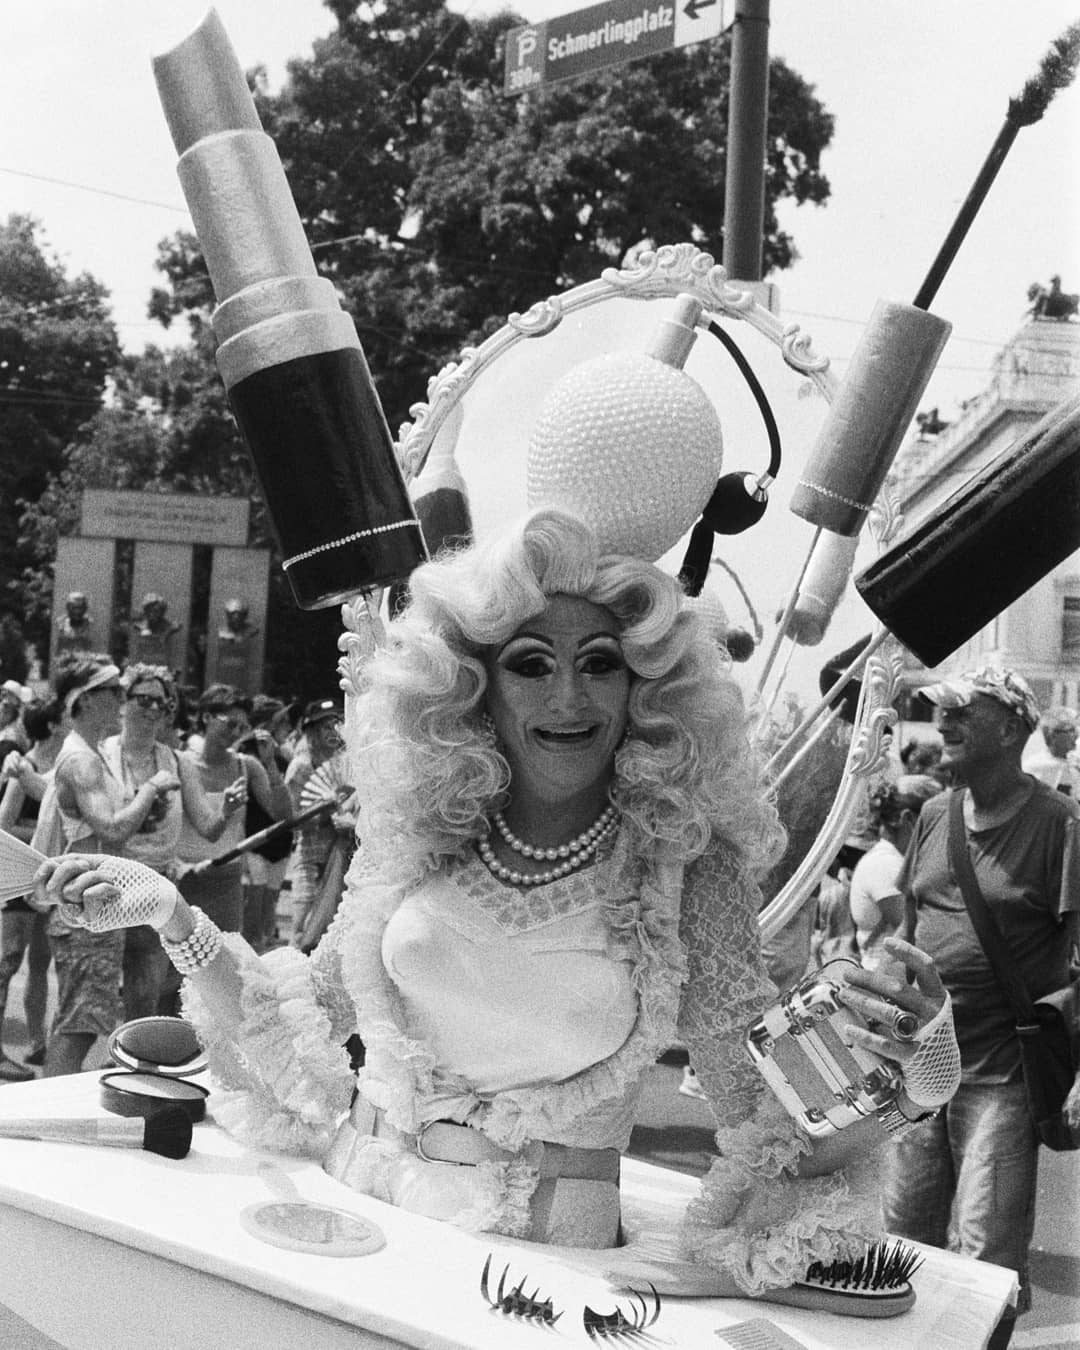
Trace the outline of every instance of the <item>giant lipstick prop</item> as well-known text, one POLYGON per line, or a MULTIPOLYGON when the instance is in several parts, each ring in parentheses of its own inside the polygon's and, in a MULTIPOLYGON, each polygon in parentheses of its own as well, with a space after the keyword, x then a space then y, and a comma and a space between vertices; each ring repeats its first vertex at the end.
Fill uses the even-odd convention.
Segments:
POLYGON ((242 71, 216 11, 211 10, 194 33, 152 62, 159 94, 179 159, 178 173, 218 302, 211 321, 219 344, 216 358, 234 414, 249 449, 297 603, 306 610, 326 607, 406 577, 425 556, 423 538, 395 457, 389 430, 351 318, 341 309, 332 283, 319 277, 276 148, 263 131, 242 71))

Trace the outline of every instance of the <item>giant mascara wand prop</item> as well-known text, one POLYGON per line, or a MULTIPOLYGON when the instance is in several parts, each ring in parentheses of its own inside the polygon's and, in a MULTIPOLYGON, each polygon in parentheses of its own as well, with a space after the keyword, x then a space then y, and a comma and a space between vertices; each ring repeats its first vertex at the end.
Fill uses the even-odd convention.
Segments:
POLYGON ((944 278, 1021 128, 1031 125, 1042 118, 1054 96, 1073 81, 1080 56, 1080 20, 1065 30, 1051 45, 1035 76, 1028 80, 1020 94, 1009 102, 1005 120, 975 181, 914 300, 914 307, 926 310, 931 305, 944 278))
POLYGON ((332 282, 319 277, 274 143, 263 131, 246 81, 217 13, 211 10, 202 24, 179 45, 153 60, 154 77, 179 160, 177 169, 218 303, 211 320, 219 345, 216 358, 236 420, 249 449, 297 603, 307 609, 326 607, 406 577, 425 556, 424 543, 394 453, 389 431, 351 317, 341 309, 332 282))

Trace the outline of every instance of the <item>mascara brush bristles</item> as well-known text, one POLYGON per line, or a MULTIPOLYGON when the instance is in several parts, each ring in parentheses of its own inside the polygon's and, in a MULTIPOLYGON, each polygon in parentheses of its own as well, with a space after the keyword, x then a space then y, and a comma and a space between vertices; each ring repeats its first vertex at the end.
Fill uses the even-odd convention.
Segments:
POLYGON ((146 1118, 112 1116, 83 1118, 35 1118, 0 1120, 0 1137, 31 1139, 54 1142, 87 1144, 114 1147, 140 1148, 168 1158, 179 1159, 185 1157, 191 1148, 192 1122, 183 1110, 170 1106, 155 1112, 146 1118))
POLYGON ((1036 75, 1027 81, 1020 94, 1009 102, 1008 121, 1024 126, 1032 124, 1040 119, 1057 93, 1071 84, 1075 76, 1080 58, 1080 20, 1069 26, 1052 44, 1044 58, 1036 75))

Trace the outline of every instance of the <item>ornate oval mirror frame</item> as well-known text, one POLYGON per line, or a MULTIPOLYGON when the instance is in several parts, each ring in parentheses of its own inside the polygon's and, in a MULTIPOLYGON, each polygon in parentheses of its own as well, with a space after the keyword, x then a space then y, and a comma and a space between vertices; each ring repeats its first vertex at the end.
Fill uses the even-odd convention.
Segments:
MULTIPOLYGON (((471 387, 503 355, 520 344, 535 341, 554 331, 568 315, 613 299, 656 301, 690 293, 702 302, 707 315, 743 321, 777 346, 785 364, 830 400, 838 384, 827 358, 814 352, 810 338, 797 323, 785 322, 758 303, 753 292, 728 284, 726 270, 693 244, 680 243, 642 252, 630 267, 605 269, 600 278, 539 301, 523 314, 513 313, 502 327, 479 346, 466 348, 429 381, 426 400, 409 408, 413 420, 401 425, 396 450, 407 482, 419 475, 441 426, 471 387)), ((898 720, 892 705, 898 693, 901 660, 899 644, 878 625, 865 652, 858 709, 841 784, 816 839, 786 884, 758 918, 763 938, 774 936, 812 895, 843 842, 862 803, 866 781, 883 768, 887 758, 887 733, 898 720)), ((339 640, 341 683, 350 705, 361 683, 363 663, 379 639, 378 597, 360 597, 343 607, 344 631, 339 640)), ((867 525, 880 549, 895 537, 901 520, 892 503, 883 497, 876 503, 867 525)), ((813 739, 812 724, 827 715, 829 701, 824 698, 803 723, 801 750, 813 739)), ((789 745, 788 769, 798 753, 789 745)))

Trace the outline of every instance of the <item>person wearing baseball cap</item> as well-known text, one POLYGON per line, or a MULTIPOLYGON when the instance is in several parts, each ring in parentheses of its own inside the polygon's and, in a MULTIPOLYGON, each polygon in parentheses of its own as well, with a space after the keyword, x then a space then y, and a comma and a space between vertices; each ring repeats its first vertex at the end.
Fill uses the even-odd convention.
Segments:
MULTIPOLYGON (((924 803, 896 885, 907 905, 909 938, 933 958, 952 1002, 962 1067, 961 1087, 940 1114, 889 1146, 885 1184, 885 1224, 889 1233, 946 1248, 951 1221, 962 1254, 1014 1269, 1020 1277, 1019 1312, 1030 1307, 1028 1256, 1034 1224, 1039 1136, 1029 1114, 1014 1009, 996 978, 975 931, 949 857, 950 814, 958 810, 976 879, 1031 997, 1036 999, 1068 983, 1070 952, 1080 928, 1080 807, 1024 771, 1021 756, 1041 713, 1028 681, 1014 671, 990 665, 929 685, 918 692, 935 706, 935 721, 943 741, 942 769, 949 771, 954 787, 924 803)), ((1074 1129, 1080 1126, 1080 1091, 1075 1090, 1074 1129)))
POLYGON ((1037 700, 1028 682, 1016 672, 999 667, 988 665, 944 681, 924 687, 918 691, 921 697, 943 709, 969 707, 978 695, 993 699, 1017 714, 1026 727, 1029 734, 1039 724, 1040 712, 1037 700))
POLYGON ((305 705, 300 724, 301 730, 305 731, 321 722, 330 721, 342 722, 344 714, 341 706, 332 699, 313 700, 305 705))

